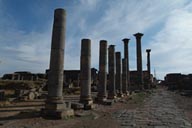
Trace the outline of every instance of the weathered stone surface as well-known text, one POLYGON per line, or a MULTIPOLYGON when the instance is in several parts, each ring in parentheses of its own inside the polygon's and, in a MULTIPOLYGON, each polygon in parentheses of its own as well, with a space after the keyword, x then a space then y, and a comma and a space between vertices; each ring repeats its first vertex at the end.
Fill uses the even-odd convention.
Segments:
POLYGON ((106 100, 107 94, 107 88, 106 90, 107 84, 107 41, 105 40, 101 40, 100 43, 100 47, 99 62, 99 81, 98 88, 98 92, 97 97, 99 102, 100 101, 102 102, 106 100))
POLYGON ((137 59, 137 66, 138 80, 139 88, 141 89, 145 88, 143 86, 143 78, 142 63, 142 54, 141 41, 141 37, 144 35, 141 33, 137 33, 133 35, 136 37, 136 45, 137 49, 136 47, 137 59))
POLYGON ((123 66, 122 70, 123 68, 122 72, 123 70, 122 75, 122 90, 125 95, 129 94, 128 93, 128 89, 127 76, 127 59, 122 59, 122 68, 123 66))
POLYGON ((89 39, 82 39, 81 46, 81 56, 80 71, 81 69, 80 74, 80 83, 81 91, 80 98, 80 102, 84 104, 85 108, 87 106, 91 106, 93 103, 91 95, 91 40, 89 39))
POLYGON ((172 96, 168 91, 163 91, 157 90, 159 91, 155 93, 145 100, 144 106, 141 107, 133 110, 128 109, 130 110, 125 109, 117 111, 118 112, 113 113, 113 117, 117 119, 121 124, 121 127, 124 128, 172 128, 191 128, 192 126, 191 122, 188 119, 185 115, 183 111, 177 107, 173 98, 173 94, 172 96))
POLYGON ((109 99, 113 99, 116 98, 115 82, 115 69, 116 71, 115 67, 116 63, 115 65, 115 45, 110 45, 108 49, 108 66, 109 76, 108 91, 108 97, 109 99))
POLYGON ((51 97, 58 97, 58 99, 62 99, 63 75, 64 56, 65 35, 65 28, 66 14, 65 10, 61 9, 56 9, 55 11, 53 28, 52 39, 51 51, 50 64, 48 75, 48 96, 51 97))

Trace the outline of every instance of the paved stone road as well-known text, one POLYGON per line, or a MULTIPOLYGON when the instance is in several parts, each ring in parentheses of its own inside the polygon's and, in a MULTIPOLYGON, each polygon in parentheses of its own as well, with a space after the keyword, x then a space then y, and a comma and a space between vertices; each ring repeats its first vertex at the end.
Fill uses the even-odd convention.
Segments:
POLYGON ((113 115, 120 123, 122 128, 192 128, 191 122, 185 117, 184 112, 175 105, 173 97, 170 92, 163 90, 158 90, 158 91, 145 100, 144 106, 141 107, 134 110, 120 110, 114 113, 113 115))

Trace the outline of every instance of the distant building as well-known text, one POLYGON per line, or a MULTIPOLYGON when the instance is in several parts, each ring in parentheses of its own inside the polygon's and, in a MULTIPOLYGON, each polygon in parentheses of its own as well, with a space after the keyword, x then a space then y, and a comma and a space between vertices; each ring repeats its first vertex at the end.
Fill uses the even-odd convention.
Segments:
POLYGON ((176 73, 170 73, 166 75, 164 79, 164 83, 168 88, 170 90, 192 90, 192 74, 184 75, 186 74, 176 73))
MULTIPOLYGON (((79 87, 80 81, 80 70, 64 70, 64 87, 79 87)), ((97 85, 98 73, 97 69, 93 68, 91 68, 91 81, 92 85, 97 85)), ((50 70, 46 70, 46 76, 48 75, 48 71, 50 70)))
POLYGON ((15 72, 11 74, 4 74, 2 78, 4 80, 22 80, 35 81, 39 79, 45 79, 45 74, 40 74, 42 73, 35 74, 30 72, 24 71, 18 71, 20 72, 15 72))

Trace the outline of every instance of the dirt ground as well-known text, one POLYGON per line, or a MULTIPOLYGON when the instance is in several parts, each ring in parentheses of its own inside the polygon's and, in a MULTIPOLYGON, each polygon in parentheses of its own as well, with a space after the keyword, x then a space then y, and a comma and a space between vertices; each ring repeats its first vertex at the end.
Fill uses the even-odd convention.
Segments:
MULTIPOLYGON (((39 109, 35 109, 31 108, 31 110, 22 110, 18 111, 14 110, 13 111, 9 111, 9 109, 2 109, 2 107, 0 107, 0 128, 119 128, 121 124, 114 118, 113 118, 112 114, 117 111, 125 109, 128 110, 133 110, 140 107, 144 104, 145 100, 146 97, 150 97, 151 93, 156 93, 156 90, 154 90, 149 92, 141 94, 135 94, 134 93, 132 97, 125 97, 125 98, 110 106, 100 105, 96 104, 95 109, 93 110, 86 111, 80 110, 76 111, 76 116, 73 117, 69 119, 59 120, 51 120, 45 119, 40 116, 40 106, 39 109)), ((179 93, 171 92, 173 96, 174 94, 175 101, 179 108, 183 109, 183 110, 188 118, 192 120, 192 97, 184 97, 179 95, 179 93)), ((21 102, 17 104, 21 105, 21 102)), ((23 105, 26 107, 28 105, 23 105)), ((37 104, 41 104, 40 102, 37 104)), ((34 103, 33 104, 35 107, 34 103)), ((15 106, 17 105, 16 103, 15 106)))
POLYGON ((149 94, 145 93, 138 94, 140 95, 135 94, 131 96, 127 97, 125 97, 117 102, 110 106, 95 104, 95 108, 96 109, 87 111, 81 110, 75 111, 76 114, 77 115, 69 119, 61 120, 48 120, 41 117, 40 116, 40 110, 42 102, 38 101, 39 102, 20 102, 12 104, 7 105, 12 107, 0 107, 0 128, 55 128, 66 128, 98 128, 108 128, 106 127, 114 128, 118 128, 119 126, 118 122, 112 117, 112 113, 113 113, 118 110, 123 109, 134 109, 140 106, 144 100, 144 98, 149 94), (33 109, 36 108, 35 110, 33 109))

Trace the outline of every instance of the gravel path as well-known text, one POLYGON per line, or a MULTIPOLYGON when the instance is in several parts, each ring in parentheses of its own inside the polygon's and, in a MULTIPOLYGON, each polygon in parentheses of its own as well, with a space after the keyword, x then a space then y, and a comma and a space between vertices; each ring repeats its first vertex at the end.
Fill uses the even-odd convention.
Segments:
POLYGON ((138 108, 134 110, 120 110, 114 113, 113 112, 113 117, 117 119, 120 123, 122 128, 192 128, 192 124, 191 123, 186 117, 183 110, 178 108, 175 103, 173 96, 169 91, 161 90, 163 89, 158 89, 158 90, 145 100, 144 106, 138 108))

